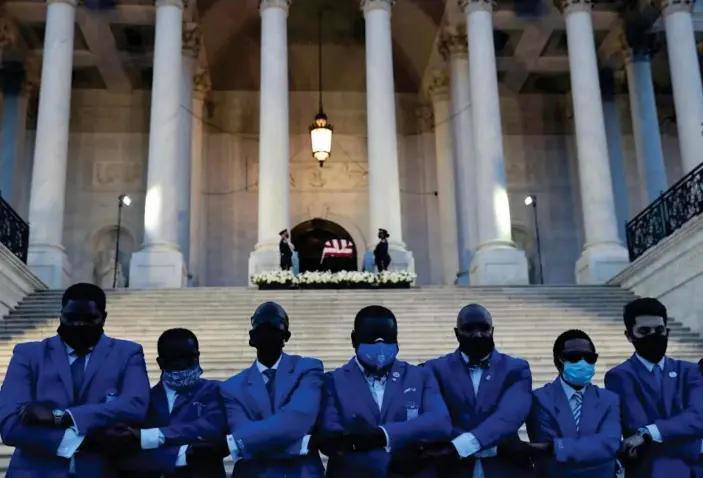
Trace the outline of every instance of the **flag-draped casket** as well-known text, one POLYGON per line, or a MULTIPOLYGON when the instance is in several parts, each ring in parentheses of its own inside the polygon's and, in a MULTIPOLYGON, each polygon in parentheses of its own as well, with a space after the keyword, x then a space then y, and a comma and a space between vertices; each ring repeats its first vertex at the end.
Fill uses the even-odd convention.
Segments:
POLYGON ((352 241, 344 239, 333 239, 325 242, 322 254, 322 260, 329 258, 353 258, 353 250, 354 246, 352 241))

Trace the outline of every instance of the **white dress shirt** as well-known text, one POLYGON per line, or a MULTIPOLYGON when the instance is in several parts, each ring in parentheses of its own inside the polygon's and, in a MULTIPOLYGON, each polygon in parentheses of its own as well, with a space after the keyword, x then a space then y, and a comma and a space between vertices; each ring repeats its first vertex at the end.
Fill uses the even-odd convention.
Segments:
MULTIPOLYGON (((70 459, 69 474, 75 474, 75 459, 74 455, 84 440, 85 436, 81 436, 74 420, 74 425, 65 430, 65 432, 57 450, 57 456, 70 459)), ((64 344, 69 361, 69 367, 79 358, 74 349, 64 344)), ((91 348, 89 352, 85 357, 85 368, 87 369, 88 363, 92 352, 91 348)), ((70 415, 70 411, 65 412, 70 415)))
MULTIPOLYGON (((140 438, 141 448, 144 450, 155 449, 161 447, 165 442, 165 437, 159 428, 155 428, 141 430, 140 438)), ((174 405, 178 397, 178 393, 162 382, 161 385, 163 386, 167 399, 169 414, 173 411, 174 405)), ((176 461, 176 467, 182 467, 187 465, 186 454, 188 445, 181 445, 176 461)))
MULTIPOLYGON (((455 438, 452 442, 458 453, 461 458, 465 458, 472 455, 476 458, 476 464, 474 469, 473 478, 485 478, 483 469, 480 458, 492 457, 497 455, 497 447, 481 450, 482 446, 476 437, 471 432, 465 432, 455 438)), ((478 398, 478 391, 483 372, 483 368, 476 367, 469 370, 474 392, 474 396, 478 398)), ((461 355, 467 366, 469 362, 469 357, 461 351, 461 355)))
MULTIPOLYGON (((236 442, 232 434, 228 434, 226 438, 231 455, 234 462, 235 463, 241 459, 241 455, 239 449, 236 444, 236 442)), ((256 363, 257 370, 261 373, 261 377, 265 386, 269 380, 264 372, 270 369, 264 365, 257 360, 256 363)), ((308 447, 310 439, 310 434, 303 437, 301 445, 300 455, 308 455, 308 447)), ((274 365, 270 368, 272 370, 277 370, 280 364, 282 356, 281 356, 274 365)))
MULTIPOLYGON (((662 375, 662 380, 665 380, 663 375, 666 358, 667 357, 663 357, 659 362, 655 364, 645 359, 638 354, 635 354, 636 358, 645 366, 650 373, 653 373, 654 367, 657 366, 660 368, 662 375)), ((651 436, 653 441, 660 443, 663 441, 661 434, 656 424, 650 424, 645 427, 649 432, 651 436)))
MULTIPOLYGON (((368 384, 370 392, 380 411, 382 410, 383 402, 387 380, 387 374, 381 377, 377 377, 367 374, 362 364, 361 364, 356 357, 355 360, 368 384)), ((390 453, 391 447, 390 438, 386 430, 383 426, 378 426, 384 433, 386 440, 386 451, 390 453)))

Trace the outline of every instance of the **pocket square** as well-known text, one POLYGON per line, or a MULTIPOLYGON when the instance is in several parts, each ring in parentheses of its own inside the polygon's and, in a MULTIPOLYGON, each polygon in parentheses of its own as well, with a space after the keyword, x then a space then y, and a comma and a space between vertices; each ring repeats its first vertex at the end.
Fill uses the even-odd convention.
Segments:
POLYGON ((405 389, 404 393, 415 392, 416 390, 416 388, 409 388, 405 389))

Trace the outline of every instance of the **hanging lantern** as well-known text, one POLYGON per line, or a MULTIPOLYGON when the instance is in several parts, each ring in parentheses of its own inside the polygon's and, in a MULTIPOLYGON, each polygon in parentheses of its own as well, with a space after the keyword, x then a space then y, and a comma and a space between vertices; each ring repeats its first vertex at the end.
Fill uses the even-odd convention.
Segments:
POLYGON ((322 167, 331 154, 333 127, 328 122, 328 118, 321 109, 315 118, 315 122, 310 127, 310 132, 313 157, 318 161, 320 167, 322 167))

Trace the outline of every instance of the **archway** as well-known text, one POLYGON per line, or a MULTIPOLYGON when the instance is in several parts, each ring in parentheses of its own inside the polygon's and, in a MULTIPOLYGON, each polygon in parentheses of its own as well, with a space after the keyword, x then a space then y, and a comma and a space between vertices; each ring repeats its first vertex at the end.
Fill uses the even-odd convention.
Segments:
POLYGON ((297 251, 300 265, 300 272, 311 271, 324 271, 329 270, 336 272, 343 270, 357 270, 357 247, 354 243, 352 258, 338 258, 321 260, 325 242, 334 239, 343 239, 354 242, 348 231, 341 226, 329 220, 317 218, 301 222, 291 230, 291 241, 297 251))

